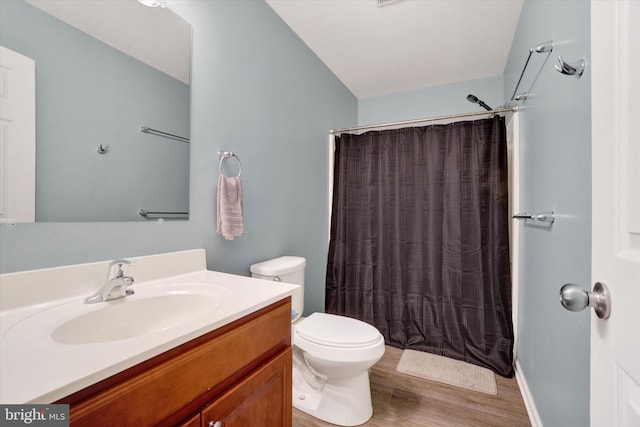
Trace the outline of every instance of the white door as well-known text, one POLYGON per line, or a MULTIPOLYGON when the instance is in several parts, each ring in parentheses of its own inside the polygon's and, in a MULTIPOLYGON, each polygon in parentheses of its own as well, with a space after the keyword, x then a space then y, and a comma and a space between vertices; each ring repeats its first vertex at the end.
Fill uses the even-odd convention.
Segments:
POLYGON ((592 62, 592 282, 604 282, 611 292, 611 314, 609 320, 599 319, 592 313, 591 334, 591 427, 629 426, 640 427, 640 41, 640 0, 591 0, 592 62))
POLYGON ((32 59, 0 46, 0 222, 35 222, 35 63, 32 59))

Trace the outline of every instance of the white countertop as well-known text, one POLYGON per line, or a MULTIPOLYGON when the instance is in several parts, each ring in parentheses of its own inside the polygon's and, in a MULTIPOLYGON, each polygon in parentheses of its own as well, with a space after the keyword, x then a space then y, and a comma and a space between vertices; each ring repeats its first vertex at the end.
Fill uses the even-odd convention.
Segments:
POLYGON ((37 331, 23 341, 16 340, 15 333, 11 340, 6 339, 8 331, 15 325, 34 315, 62 304, 82 304, 86 295, 4 311, 0 313, 0 325, 2 336, 0 351, 0 402, 4 404, 21 403, 50 403, 102 380, 193 339, 227 324, 293 294, 299 286, 218 272, 204 270, 132 285, 134 290, 148 286, 183 283, 207 283, 225 287, 232 295, 224 304, 220 304, 210 316, 201 317, 167 329, 130 338, 90 344, 60 344, 47 335, 37 331))

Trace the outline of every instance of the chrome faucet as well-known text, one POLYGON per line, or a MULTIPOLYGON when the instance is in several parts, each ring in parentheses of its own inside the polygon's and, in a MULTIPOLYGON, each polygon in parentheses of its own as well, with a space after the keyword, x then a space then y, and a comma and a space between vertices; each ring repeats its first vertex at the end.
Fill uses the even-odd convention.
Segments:
POLYGON ((133 290, 128 288, 133 284, 134 280, 132 277, 126 276, 124 272, 125 266, 132 265, 134 262, 123 259, 111 261, 105 283, 99 291, 84 300, 86 304, 108 301, 125 297, 134 294, 133 290))

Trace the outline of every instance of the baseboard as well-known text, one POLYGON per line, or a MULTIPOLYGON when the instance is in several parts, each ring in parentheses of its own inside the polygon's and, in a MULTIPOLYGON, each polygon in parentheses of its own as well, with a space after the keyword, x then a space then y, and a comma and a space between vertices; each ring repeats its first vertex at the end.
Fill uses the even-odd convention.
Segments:
POLYGON ((519 363, 519 360, 516 360, 515 367, 515 375, 525 406, 527 410, 532 427, 543 427, 543 426, 536 408, 535 403, 531 394, 523 372, 519 363))

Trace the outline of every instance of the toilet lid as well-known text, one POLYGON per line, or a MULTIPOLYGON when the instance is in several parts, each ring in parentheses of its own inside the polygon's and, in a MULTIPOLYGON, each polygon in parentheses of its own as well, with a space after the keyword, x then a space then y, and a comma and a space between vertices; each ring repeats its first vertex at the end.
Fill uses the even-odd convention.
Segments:
POLYGON ((356 319, 324 313, 314 313, 300 323, 295 325, 295 330, 298 335, 304 339, 322 345, 337 347, 361 347, 374 344, 381 339, 381 335, 376 328, 366 323, 356 319))

